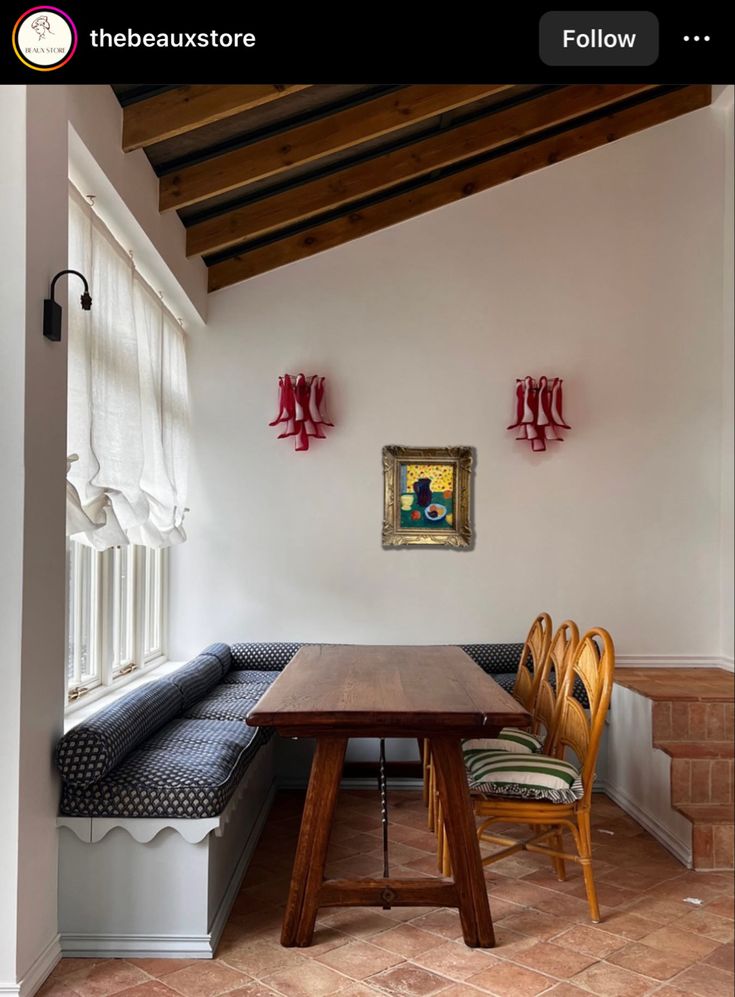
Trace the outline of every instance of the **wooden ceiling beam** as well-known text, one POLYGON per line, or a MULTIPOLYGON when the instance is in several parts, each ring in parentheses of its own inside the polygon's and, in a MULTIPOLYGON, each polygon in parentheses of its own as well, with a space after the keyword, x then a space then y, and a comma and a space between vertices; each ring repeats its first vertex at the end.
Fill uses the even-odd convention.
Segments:
POLYGON ((187 256, 213 253, 297 223, 462 160, 487 152, 582 115, 605 107, 653 88, 653 84, 631 85, 573 85, 487 115, 417 142, 377 156, 348 168, 274 194, 194 224, 187 229, 187 256))
POLYGON ((511 84, 480 85, 460 84, 432 85, 412 85, 339 111, 181 169, 160 178, 160 211, 177 209, 245 186, 249 183, 358 145, 379 136, 509 88, 511 84))
POLYGON ((707 105, 711 102, 711 86, 695 85, 667 93, 626 109, 612 112, 587 124, 571 128, 561 133, 409 191, 356 210, 334 219, 213 264, 209 269, 209 291, 215 291, 294 261, 299 260, 461 199, 478 192, 572 157, 707 105))
POLYGON ((154 144, 292 94, 305 88, 307 84, 259 84, 255 85, 181 85, 157 95, 128 105, 123 109, 123 150, 128 152, 154 144))

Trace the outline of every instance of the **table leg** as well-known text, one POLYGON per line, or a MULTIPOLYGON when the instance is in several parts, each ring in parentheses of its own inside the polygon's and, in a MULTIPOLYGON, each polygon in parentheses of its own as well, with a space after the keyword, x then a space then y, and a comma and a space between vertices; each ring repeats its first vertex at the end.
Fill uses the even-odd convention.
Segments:
POLYGON ((343 769, 347 738, 318 737, 306 796, 288 900, 285 911, 281 940, 284 946, 307 946, 311 944, 317 911, 317 899, 324 877, 324 870, 334 812, 343 769))
POLYGON ((431 738, 431 750, 454 879, 458 896, 460 916, 465 943, 474 947, 493 947, 495 943, 493 928, 470 795, 460 743, 456 738, 438 736, 431 738))

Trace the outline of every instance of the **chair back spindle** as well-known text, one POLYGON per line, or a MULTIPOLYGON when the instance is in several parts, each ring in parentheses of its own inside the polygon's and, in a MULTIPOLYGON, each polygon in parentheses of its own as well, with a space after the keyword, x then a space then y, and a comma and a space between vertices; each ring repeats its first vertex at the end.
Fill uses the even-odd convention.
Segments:
POLYGON ((525 709, 532 713, 534 707, 536 694, 548 653, 551 640, 552 623, 549 614, 541 613, 533 622, 524 643, 517 671, 512 693, 525 709), (531 662, 534 668, 531 672, 531 662))
POLYGON ((553 742, 553 726, 556 709, 557 699, 562 689, 566 672, 580 639, 578 627, 574 621, 566 620, 557 629, 551 641, 545 664, 541 671, 535 701, 532 732, 539 733, 542 727, 546 735, 545 751, 553 742))

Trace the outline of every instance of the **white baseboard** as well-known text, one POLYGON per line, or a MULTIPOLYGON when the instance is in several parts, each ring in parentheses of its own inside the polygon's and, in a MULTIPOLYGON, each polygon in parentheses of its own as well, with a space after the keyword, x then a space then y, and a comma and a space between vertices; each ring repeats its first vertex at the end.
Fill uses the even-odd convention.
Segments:
POLYGON ((692 869, 692 856, 691 843, 675 837, 669 830, 653 819, 619 787, 613 786, 601 780, 595 786, 595 790, 602 791, 657 840, 683 864, 688 868, 692 869))
POLYGON ((64 933, 63 938, 64 957, 69 958, 166 958, 211 959, 213 955, 209 934, 188 936, 180 935, 93 934, 84 934, 64 933))
POLYGON ((243 878, 251 860, 274 801, 277 787, 274 781, 248 837, 214 917, 208 933, 199 935, 127 934, 86 934, 64 933, 61 937, 61 948, 65 957, 134 958, 166 958, 211 959, 215 952, 243 878))
POLYGON ((0 984, 0 994, 16 995, 14 997, 31 997, 42 985, 61 958, 60 938, 57 933, 50 941, 18 983, 0 984))
POLYGON ((720 668, 731 671, 735 671, 735 664, 732 658, 717 656, 648 655, 616 655, 616 663, 617 667, 648 668, 720 668))

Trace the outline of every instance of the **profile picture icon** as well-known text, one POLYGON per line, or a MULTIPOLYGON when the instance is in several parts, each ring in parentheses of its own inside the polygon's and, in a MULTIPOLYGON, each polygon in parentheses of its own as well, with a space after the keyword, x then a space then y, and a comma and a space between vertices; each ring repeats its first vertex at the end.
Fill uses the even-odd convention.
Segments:
POLYGON ((43 72, 47 72, 59 69, 66 65, 73 56, 77 48, 78 32, 72 19, 65 11, 53 6, 34 6, 23 13, 17 20, 13 29, 12 39, 13 49, 18 59, 29 69, 43 72))

